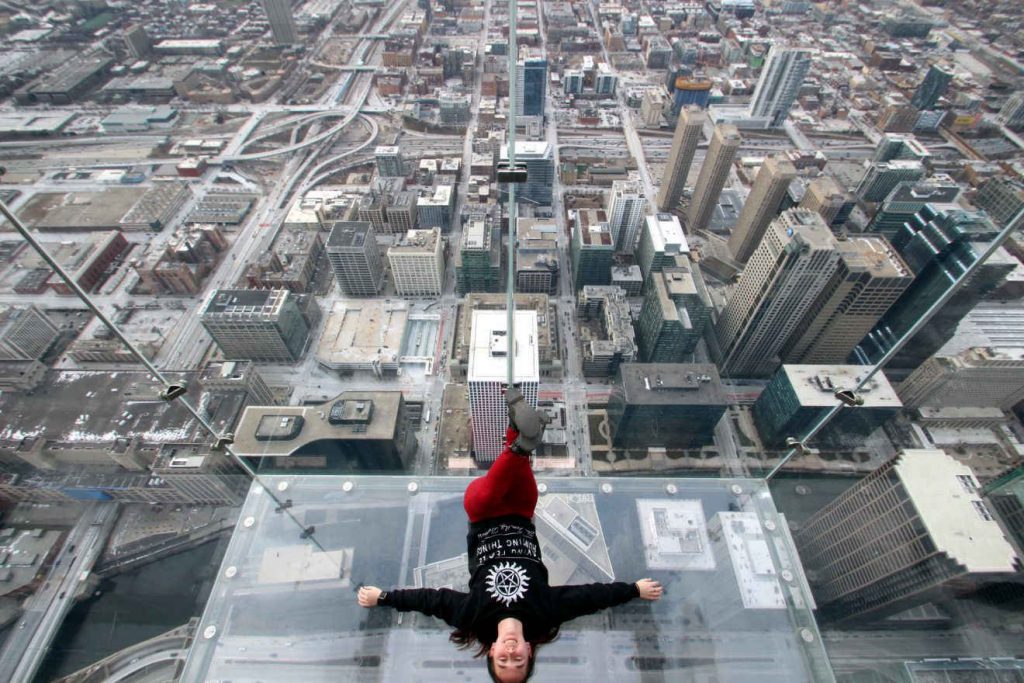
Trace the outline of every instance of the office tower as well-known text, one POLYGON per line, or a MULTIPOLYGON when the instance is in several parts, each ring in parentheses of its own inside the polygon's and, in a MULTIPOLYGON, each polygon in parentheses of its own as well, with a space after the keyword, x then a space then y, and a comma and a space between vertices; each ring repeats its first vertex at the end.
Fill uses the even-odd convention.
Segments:
POLYGON ((896 160, 916 160, 924 162, 931 158, 931 152, 912 135, 892 133, 886 133, 876 147, 872 161, 878 163, 896 160))
POLYGON ((805 324, 791 338, 781 353, 785 363, 845 363, 857 344, 870 331, 913 281, 913 273, 884 237, 858 236, 836 241, 836 249, 839 254, 839 267, 808 314, 805 324))
POLYGON ((999 119, 1008 127, 1012 129, 1018 129, 1024 126, 1024 91, 1012 94, 1001 109, 998 115, 999 119))
POLYGON ((399 243, 390 247, 388 251, 388 259, 397 294, 401 296, 440 296, 443 288, 445 271, 442 239, 440 228, 409 230, 399 243))
POLYGON ((570 219, 572 226, 572 239, 570 253, 575 288, 578 292, 584 285, 609 285, 614 253, 614 247, 604 211, 586 210, 570 210, 570 219))
POLYGON ((577 298, 577 316, 589 321, 596 320, 600 327, 600 332, 595 334, 592 327, 587 327, 581 338, 582 346, 582 366, 584 377, 608 377, 616 374, 619 366, 623 363, 636 361, 638 353, 635 331, 632 322, 629 303, 623 290, 614 286, 588 286, 583 288, 577 298))
POLYGON ((919 110, 929 110, 935 107, 938 101, 946 92, 953 78, 953 70, 937 65, 932 65, 911 99, 911 104, 919 110))
POLYGON ((652 272, 661 270, 666 266, 673 264, 676 255, 689 253, 689 247, 678 218, 669 213, 659 213, 652 216, 647 215, 636 252, 636 261, 640 268, 644 283, 647 282, 652 272))
POLYGON ((987 212, 992 219, 997 225, 1004 226, 1024 207, 1024 184, 1016 180, 1001 176, 997 176, 987 180, 980 186, 974 202, 977 207, 987 212))
POLYGON ((688 232, 694 233, 705 228, 717 203, 723 187, 728 178, 734 156, 741 143, 741 136, 736 127, 729 124, 719 124, 715 129, 690 200, 686 215, 688 232))
MULTIPOLYGON (((546 142, 516 141, 516 164, 526 164, 528 176, 527 182, 516 186, 516 199, 536 205, 549 206, 552 202, 552 188, 554 177, 554 159, 551 145, 546 142)), ((500 155, 501 161, 508 162, 508 152, 507 145, 502 145, 500 155)), ((507 189, 503 185, 502 194, 504 200, 507 196, 507 189)))
POLYGON ((136 59, 141 60, 147 59, 152 50, 152 42, 144 27, 140 24, 134 24, 125 30, 123 38, 126 48, 131 56, 136 59))
POLYGON ((792 334, 804 325, 805 316, 837 270, 839 258, 832 233, 818 214, 800 209, 790 209, 772 222, 751 258, 718 321, 716 330, 722 350, 722 374, 735 377, 765 377, 771 374, 779 364, 778 354, 792 334))
POLYGON ((677 449, 699 448, 713 442, 715 427, 724 413, 728 402, 716 368, 711 364, 643 363, 624 363, 619 368, 619 381, 613 388, 609 397, 608 413, 611 426, 613 447, 620 448, 666 447, 677 449))
POLYGON ((344 391, 325 403, 308 406, 251 406, 245 410, 235 430, 234 452, 248 461, 256 468, 300 468, 340 472, 369 473, 406 470, 414 466, 417 446, 413 420, 401 391, 344 391), (317 457, 306 458, 298 457, 313 452, 317 457))
POLYGON ((606 212, 609 218, 608 223, 616 251, 628 254, 633 253, 640 230, 643 224, 647 201, 640 183, 636 181, 615 180, 612 184, 606 206, 606 212))
POLYGON ((883 96, 878 118, 876 122, 877 127, 884 132, 909 133, 915 128, 920 112, 910 104, 906 97, 899 93, 891 93, 883 96))
POLYGON ((827 224, 832 225, 839 222, 841 212, 847 201, 847 195, 831 176, 822 176, 812 181, 808 186, 798 208, 806 209, 819 214, 827 224))
MULTIPOLYGON (((984 213, 926 205, 891 238, 890 242, 916 276, 914 281, 859 345, 856 354, 862 360, 874 362, 893 347, 902 335, 910 329, 921 314, 937 301, 948 289, 978 258, 986 242, 991 240, 998 231, 984 213)), ((974 275, 971 282, 962 287, 889 362, 886 369, 914 369, 941 348, 953 335, 960 321, 986 295, 1001 284, 1006 275, 1015 267, 1015 260, 999 260, 997 251, 974 275)))
POLYGON ((538 219, 518 219, 515 266, 516 270, 516 292, 528 293, 556 294, 560 272, 558 247, 556 239, 558 228, 554 221, 542 222, 538 219))
POLYGON ((405 177, 403 159, 400 150, 397 146, 377 146, 374 151, 375 159, 379 176, 387 177, 405 177))
POLYGON ((637 297, 641 295, 643 287, 643 278, 639 266, 633 265, 629 266, 612 266, 611 284, 622 289, 628 297, 637 297))
POLYGON ((539 52, 523 45, 520 50, 516 73, 517 82, 516 105, 516 116, 536 116, 543 117, 545 113, 546 95, 546 90, 548 78, 548 66, 547 59, 539 52))
MULTIPOLYGON (((785 364, 779 368, 752 407, 752 414, 764 447, 784 448, 788 437, 802 439, 836 403, 835 391, 839 389, 853 389, 867 370, 865 366, 836 364, 808 365, 785 364)), ((840 448, 863 444, 867 436, 898 413, 903 405, 885 375, 879 373, 857 393, 864 401, 863 405, 847 408, 836 415, 826 428, 815 437, 811 444, 840 448)))
POLYGON ((536 406, 539 380, 538 329, 537 311, 531 310, 516 310, 514 321, 514 339, 511 343, 508 335, 506 310, 473 310, 472 315, 467 379, 469 386, 470 413, 474 458, 478 464, 490 464, 500 455, 508 422, 508 407, 505 401, 508 356, 512 353, 514 382, 529 403, 536 406))
POLYGON ((469 220, 463 230, 459 249, 455 257, 455 265, 458 293, 463 294, 470 292, 497 292, 501 287, 501 244, 500 231, 496 226, 492 231, 484 220, 469 220))
POLYGON ((41 309, 34 304, 23 306, 10 306, 0 303, 0 360, 39 360, 60 336, 60 330, 41 309))
POLYGON ((293 294, 287 290, 259 290, 219 289, 210 295, 199 313, 201 323, 213 338, 226 359, 262 362, 294 362, 300 359, 310 332, 309 325, 293 294))
POLYGON ((777 128, 783 125, 794 102, 805 77, 811 65, 811 51, 806 49, 772 46, 753 94, 749 111, 752 118, 767 118, 769 127, 777 128))
POLYGON ((279 45, 290 45, 298 43, 296 28, 292 12, 290 0, 261 0, 269 22, 274 42, 279 45))
POLYGON ((599 95, 606 95, 614 97, 616 91, 618 78, 612 71, 609 65, 603 61, 598 64, 598 69, 595 82, 595 92, 599 95))
POLYGON ((645 127, 652 128, 659 128, 663 121, 663 116, 668 100, 666 93, 661 88, 651 88, 644 92, 640 110, 641 118, 645 127))
POLYGON ((385 278, 384 265, 376 241, 374 229, 369 222, 357 222, 341 221, 334 224, 328 237, 325 247, 336 280, 343 293, 354 296, 375 296, 384 285, 385 278))
POLYGON ((907 450, 902 452, 851 487, 804 523, 793 536, 814 592, 819 620, 832 624, 852 625, 870 623, 923 604, 950 602, 990 582, 1012 581, 1022 564, 980 496, 979 485, 970 468, 940 450, 907 450))
POLYGON ((565 70, 562 77, 563 89, 563 94, 569 95, 572 94, 582 94, 584 87, 584 73, 580 70, 565 70))
POLYGON ((456 189, 454 185, 439 185, 430 189, 429 193, 418 197, 416 204, 416 214, 419 228, 429 228, 436 227, 447 234, 451 229, 451 223, 455 205, 456 189))
POLYGON ((449 90, 443 90, 438 99, 439 107, 439 119, 441 124, 452 126, 464 125, 470 121, 472 98, 468 95, 456 93, 449 90))
POLYGON ((728 246, 734 257, 740 263, 744 265, 759 244, 769 223, 777 216, 780 204, 797 172, 792 163, 781 157, 773 156, 765 159, 756 177, 754 184, 728 240, 728 246))
POLYGON ((641 360, 648 363, 681 362, 693 352, 703 335, 705 327, 710 320, 711 311, 704 287, 689 268, 671 267, 653 275, 647 289, 636 328, 641 360))
POLYGON ((669 211, 676 208, 681 200, 696 150, 702 136, 702 131, 706 116, 697 106, 688 106, 680 110, 669 154, 658 195, 658 208, 662 211, 669 211))
POLYGON ((972 407, 1008 410, 1024 399, 1024 357, 1013 350, 987 347, 971 347, 956 355, 936 355, 927 359, 898 386, 898 394, 908 408, 931 407, 972 407))
POLYGON ((920 161, 912 160, 895 160, 890 162, 872 163, 857 188, 856 193, 863 201, 872 202, 882 202, 900 182, 912 182, 922 179, 925 175, 925 169, 920 161))
POLYGON ((242 395, 246 405, 277 405, 280 401, 251 362, 245 361, 217 361, 206 364, 200 376, 200 384, 205 391, 236 394, 242 395))
POLYGON ((962 188, 951 178, 943 173, 924 180, 898 183, 886 197, 868 226, 867 231, 880 234, 890 239, 902 230, 903 225, 927 205, 955 208, 962 188))

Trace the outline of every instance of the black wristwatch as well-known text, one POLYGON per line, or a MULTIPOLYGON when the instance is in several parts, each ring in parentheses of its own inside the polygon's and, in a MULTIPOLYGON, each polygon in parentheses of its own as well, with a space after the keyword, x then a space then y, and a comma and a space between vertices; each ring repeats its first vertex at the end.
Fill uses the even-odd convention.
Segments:
POLYGON ((387 599, 389 595, 387 591, 381 591, 381 592, 378 598, 378 606, 387 606, 387 599))

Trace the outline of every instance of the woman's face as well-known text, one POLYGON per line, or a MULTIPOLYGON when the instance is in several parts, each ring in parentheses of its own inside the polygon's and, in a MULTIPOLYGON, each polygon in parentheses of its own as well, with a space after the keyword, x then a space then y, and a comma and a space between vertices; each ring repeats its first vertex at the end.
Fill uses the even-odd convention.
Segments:
POLYGON ((505 683, 511 683, 525 680, 526 674, 528 670, 531 647, 529 643, 513 635, 509 635, 495 642, 490 648, 489 655, 492 659, 494 671, 498 678, 505 683))

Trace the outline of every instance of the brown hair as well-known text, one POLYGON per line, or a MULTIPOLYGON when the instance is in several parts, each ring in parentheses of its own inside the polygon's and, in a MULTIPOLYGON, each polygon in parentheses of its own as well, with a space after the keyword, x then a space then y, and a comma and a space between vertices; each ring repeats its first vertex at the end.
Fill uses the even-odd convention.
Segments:
MULTIPOLYGON (((470 630, 456 629, 449 636, 449 640, 460 649, 475 648, 474 659, 487 655, 493 641, 489 642, 480 638, 470 630)), ((526 639, 531 646, 531 650, 525 680, 531 677, 534 669, 536 653, 539 646, 552 642, 559 636, 559 627, 558 625, 536 639, 526 639)), ((487 670, 492 680, 496 683, 501 683, 497 677, 493 667, 493 661, 490 656, 487 656, 487 670)))

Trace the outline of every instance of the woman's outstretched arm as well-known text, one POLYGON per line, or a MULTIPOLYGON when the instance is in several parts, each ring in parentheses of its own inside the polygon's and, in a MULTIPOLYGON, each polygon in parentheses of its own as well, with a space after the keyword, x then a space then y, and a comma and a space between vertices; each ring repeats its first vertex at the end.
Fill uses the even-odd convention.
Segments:
POLYGON ((603 609, 625 603, 637 597, 652 601, 660 599, 663 590, 659 582, 646 577, 634 583, 618 582, 579 585, 557 586, 551 588, 552 598, 555 602, 555 608, 561 623, 577 617, 593 613, 603 609))
POLYGON ((383 591, 375 586, 364 586, 359 589, 357 597, 359 605, 368 608, 378 606, 390 607, 399 611, 416 611, 426 615, 439 617, 450 625, 458 627, 458 619, 467 598, 467 593, 446 589, 398 589, 383 591))

